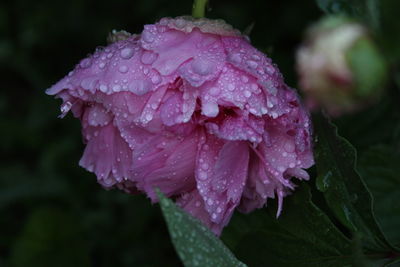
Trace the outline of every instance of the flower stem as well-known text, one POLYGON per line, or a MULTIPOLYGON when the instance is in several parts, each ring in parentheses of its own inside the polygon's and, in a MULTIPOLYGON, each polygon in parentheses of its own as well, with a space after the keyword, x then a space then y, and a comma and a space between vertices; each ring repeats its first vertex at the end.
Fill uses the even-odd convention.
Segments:
POLYGON ((205 11, 206 5, 208 1, 209 0, 194 0, 192 12, 192 16, 195 18, 201 18, 205 16, 205 11))

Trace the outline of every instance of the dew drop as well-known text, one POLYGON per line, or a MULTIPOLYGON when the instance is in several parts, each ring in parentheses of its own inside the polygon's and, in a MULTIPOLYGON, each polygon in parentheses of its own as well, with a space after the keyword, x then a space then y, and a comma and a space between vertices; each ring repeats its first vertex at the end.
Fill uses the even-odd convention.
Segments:
POLYGON ((80 67, 83 68, 87 68, 91 66, 92 62, 90 58, 87 58, 83 59, 80 63, 80 67))
POLYGON ((108 86, 104 84, 101 84, 99 87, 100 91, 104 93, 108 90, 108 86))
POLYGON ((128 71, 128 67, 124 65, 119 67, 119 72, 122 73, 126 73, 128 71))
POLYGON ((151 79, 152 83, 155 84, 159 84, 161 82, 161 78, 159 74, 158 75, 157 73, 153 75, 151 79))
POLYGON ((244 96, 248 98, 249 97, 251 96, 251 92, 247 90, 244 91, 244 96))
POLYGON ((71 109, 72 105, 72 103, 68 101, 66 102, 63 104, 62 104, 60 109, 61 111, 61 113, 65 113, 69 111, 71 109))
POLYGON ((228 56, 228 60, 234 63, 241 63, 242 59, 241 55, 238 53, 233 53, 228 56))
POLYGON ((248 60, 246 63, 249 67, 253 69, 257 68, 258 64, 258 63, 252 60, 248 60))
POLYGON ((217 87, 212 87, 211 89, 210 87, 209 93, 214 96, 215 96, 219 95, 220 91, 221 90, 217 87))
POLYGON ((218 115, 219 111, 218 104, 216 103, 211 102, 207 102, 202 105, 202 114, 209 117, 216 117, 218 115))
POLYGON ((208 176, 206 172, 199 172, 199 178, 202 180, 206 180, 208 176))
POLYGON ((176 19, 174 23, 177 28, 182 28, 186 26, 186 21, 183 19, 176 19))
POLYGON ((147 51, 143 52, 143 53, 141 57, 141 62, 144 64, 151 64, 156 60, 157 56, 158 55, 150 51, 147 51))
POLYGON ((150 43, 154 41, 154 34, 147 30, 142 33, 142 38, 145 42, 150 43))
POLYGON ((122 49, 120 53, 121 57, 124 59, 128 59, 132 57, 134 53, 133 49, 128 47, 123 49, 122 49))
POLYGON ((213 65, 208 62, 208 61, 201 59, 195 59, 191 64, 193 72, 194 72, 200 75, 206 75, 210 74, 213 70, 213 65))
POLYGON ((118 92, 121 91, 121 86, 117 84, 115 85, 113 85, 112 89, 114 92, 118 92))

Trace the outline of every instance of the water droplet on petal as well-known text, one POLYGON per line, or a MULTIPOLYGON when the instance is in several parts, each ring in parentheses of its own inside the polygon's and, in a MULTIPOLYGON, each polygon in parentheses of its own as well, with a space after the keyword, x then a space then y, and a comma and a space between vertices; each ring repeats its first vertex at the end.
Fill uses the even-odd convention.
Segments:
POLYGON ((206 172, 199 172, 199 178, 202 180, 206 180, 208 176, 206 172))
POLYGON ((128 67, 124 65, 119 67, 119 72, 122 73, 126 73, 128 71, 128 67))
POLYGON ((99 87, 100 91, 105 93, 108 89, 108 86, 104 84, 101 84, 99 87))
POLYGON ((72 105, 72 103, 68 101, 66 102, 63 104, 62 104, 60 109, 61 111, 61 113, 66 113, 71 109, 72 105))
POLYGON ((220 91, 221 90, 217 87, 212 87, 211 89, 210 87, 209 93, 214 96, 215 96, 219 95, 220 91))
POLYGON ((142 38, 145 42, 149 43, 153 42, 155 38, 154 39, 154 34, 151 32, 147 30, 145 30, 142 34, 142 38))
POLYGON ((218 115, 219 111, 218 104, 213 102, 207 102, 202 105, 202 114, 209 117, 216 117, 218 115))
POLYGON ((134 53, 134 50, 131 48, 127 47, 127 48, 122 49, 120 53, 121 57, 124 59, 128 59, 132 57, 134 53))
POLYGON ((252 93, 250 91, 246 90, 244 92, 244 96, 248 98, 249 97, 250 97, 252 93))
POLYGON ((152 83, 155 84, 159 84, 161 82, 161 78, 159 74, 155 73, 157 74, 154 74, 151 78, 152 83))
POLYGON ((258 63, 252 60, 248 60, 246 63, 249 67, 253 69, 257 68, 258 64, 258 63))
POLYGON ((212 64, 205 60, 201 59, 196 59, 192 61, 191 65, 194 72, 200 75, 207 75, 213 72, 213 64, 212 64))
POLYGON ((157 54, 150 51, 147 51, 143 52, 143 53, 141 57, 141 62, 144 64, 152 64, 156 59, 157 58, 157 54))
POLYGON ((181 28, 185 27, 187 23, 186 22, 184 19, 176 19, 174 23, 177 28, 181 28))
POLYGON ((234 63, 241 63, 242 59, 242 56, 238 53, 231 53, 230 55, 229 53, 228 60, 234 63))
POLYGON ((91 66, 92 62, 90 58, 87 58, 83 59, 80 63, 80 67, 83 68, 87 68, 91 66))
POLYGON ((121 91, 121 86, 117 84, 113 86, 112 89, 114 92, 118 92, 121 91))

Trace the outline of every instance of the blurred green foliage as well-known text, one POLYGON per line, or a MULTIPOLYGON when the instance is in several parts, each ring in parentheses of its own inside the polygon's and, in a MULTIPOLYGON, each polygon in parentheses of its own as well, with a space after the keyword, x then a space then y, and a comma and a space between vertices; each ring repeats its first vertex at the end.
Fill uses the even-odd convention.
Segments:
MULTIPOLYGON (((188 0, 169 1, 165 0, 109 1, 76 0, 64 1, 38 0, 2 0, 0 4, 0 152, 0 266, 177 266, 181 265, 169 239, 168 232, 158 207, 152 205, 143 195, 128 195, 116 190, 106 191, 97 184, 95 176, 79 167, 78 163, 84 147, 81 141, 79 121, 69 115, 62 120, 57 119, 60 102, 44 94, 44 90, 68 73, 81 58, 94 51, 96 47, 106 45, 106 36, 113 29, 124 29, 133 33, 140 32, 144 24, 153 22, 164 16, 176 16, 191 13, 192 2, 188 0)), ((295 87, 294 52, 301 40, 303 30, 322 14, 313 1, 265 1, 215 0, 210 3, 209 17, 222 18, 242 30, 254 22, 255 26, 250 36, 255 45, 269 54, 280 67, 290 85, 295 87)))

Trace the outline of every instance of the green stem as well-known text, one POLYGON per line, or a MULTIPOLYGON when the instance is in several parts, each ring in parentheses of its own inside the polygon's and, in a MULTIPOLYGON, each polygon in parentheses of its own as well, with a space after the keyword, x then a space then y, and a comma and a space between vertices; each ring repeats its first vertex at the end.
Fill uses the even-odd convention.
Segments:
POLYGON ((209 0, 194 0, 192 12, 192 16, 195 18, 201 18, 205 16, 205 11, 206 5, 208 1, 209 0))

